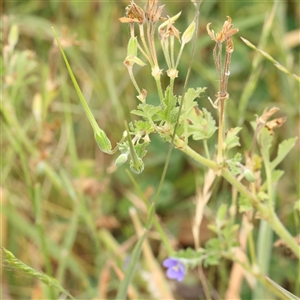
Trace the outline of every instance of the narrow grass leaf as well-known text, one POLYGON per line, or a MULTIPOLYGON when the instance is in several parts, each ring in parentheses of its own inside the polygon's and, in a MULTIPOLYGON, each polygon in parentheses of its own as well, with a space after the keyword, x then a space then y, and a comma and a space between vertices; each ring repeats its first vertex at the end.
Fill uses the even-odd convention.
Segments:
POLYGON ((55 287, 58 290, 66 295, 72 299, 75 299, 72 295, 61 286, 60 285, 55 279, 43 273, 39 272, 32 268, 27 265, 18 259, 9 251, 3 247, 2 246, 2 250, 4 253, 4 258, 5 262, 12 266, 12 267, 20 270, 23 271, 28 274, 32 277, 37 279, 43 282, 49 286, 55 287))
POLYGON ((294 74, 289 71, 277 61, 270 55, 264 51, 258 48, 245 38, 241 37, 242 41, 249 47, 253 49, 258 52, 259 52, 266 58, 273 63, 276 68, 277 68, 282 72, 291 76, 296 80, 299 82, 300 82, 300 78, 298 75, 294 74))
POLYGON ((119 300, 125 300, 127 296, 127 290, 132 280, 137 262, 141 253, 143 243, 147 235, 146 231, 141 237, 135 246, 133 251, 128 265, 125 272, 125 276, 119 287, 116 298, 114 299, 119 300))
POLYGON ((293 294, 286 290, 275 282, 269 278, 270 277, 265 276, 266 280, 270 283, 278 290, 288 298, 286 299, 295 300, 300 300, 300 298, 299 298, 293 294))
POLYGON ((94 131, 95 139, 101 151, 105 152, 106 153, 111 153, 111 144, 105 133, 102 129, 100 129, 87 103, 83 95, 74 75, 66 56, 62 47, 55 31, 53 27, 52 29, 57 43, 62 55, 64 60, 70 76, 77 93, 80 99, 82 105, 88 118, 91 125, 94 131))

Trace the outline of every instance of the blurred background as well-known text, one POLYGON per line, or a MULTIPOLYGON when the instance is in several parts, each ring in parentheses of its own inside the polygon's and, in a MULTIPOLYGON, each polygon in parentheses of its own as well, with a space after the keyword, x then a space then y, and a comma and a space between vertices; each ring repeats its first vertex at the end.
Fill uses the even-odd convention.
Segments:
MULTIPOLYGON (((22 261, 40 271, 50 273, 77 299, 106 299, 114 297, 120 281, 112 266, 114 261, 120 270, 136 241, 134 226, 129 215, 129 207, 135 207, 141 219, 146 221, 146 214, 137 191, 126 172, 127 163, 117 169, 114 164, 116 157, 101 153, 95 142, 92 129, 82 108, 59 51, 53 44, 52 25, 62 42, 73 71, 95 117, 114 145, 119 141, 124 130, 124 120, 130 121, 136 118, 129 113, 138 103, 135 92, 123 63, 129 38, 129 26, 119 22, 129 1, 82 1, 21 0, 4 2, 1 23, 2 70, 1 153, 2 245, 22 261)), ((297 1, 281 1, 276 3, 275 15, 268 31, 263 28, 274 7, 273 1, 210 1, 201 4, 196 51, 188 87, 207 87, 205 94, 198 102, 200 107, 206 107, 217 117, 206 97, 213 98, 218 90, 217 74, 212 55, 214 45, 206 31, 206 24, 212 22, 211 28, 218 32, 229 15, 239 31, 234 37, 235 49, 232 57, 231 72, 228 89, 230 96, 227 106, 227 127, 242 125, 240 153, 251 148, 253 133, 250 122, 255 120, 255 114, 261 115, 264 109, 276 106, 281 108, 275 117, 287 116, 287 122, 275 132, 274 156, 279 141, 299 135, 299 84, 290 76, 282 72, 260 54, 246 46, 239 37, 244 37, 267 52, 291 72, 299 75, 299 29, 300 7, 297 1)), ((194 199, 197 187, 202 186, 205 170, 174 148, 171 161, 158 203, 158 215, 175 249, 194 247, 191 227, 194 210, 194 199)), ((299 142, 279 167, 286 172, 277 185, 276 203, 279 217, 293 235, 297 234, 293 206, 299 195, 299 142)), ((20 271, 4 264, 2 282, 2 299, 46 299, 44 284, 20 271)), ((158 187, 169 145, 152 135, 145 162, 145 171, 139 175, 132 174, 143 193, 150 199, 158 187)), ((297 293, 295 261, 275 249, 272 253, 270 271, 273 280, 293 293, 297 293)), ((159 1, 164 5, 163 16, 171 16, 183 11, 175 25, 182 33, 194 18, 194 8, 190 1, 159 1)), ((224 260, 220 266, 204 270, 205 274, 222 299, 228 284, 231 263, 224 260)), ((147 89, 149 103, 159 104, 149 66, 134 68, 140 87, 147 89)), ((214 212, 223 203, 231 203, 231 187, 218 178, 208 210, 214 212)), ((185 48, 179 67, 179 74, 175 88, 176 93, 181 94, 191 54, 191 44, 185 48)), ((153 252, 159 262, 168 255, 154 230, 150 239, 153 252)), ((134 281, 141 299, 156 299, 142 277, 134 281)), ((200 280, 192 274, 186 279, 190 287, 181 287, 181 291, 198 288, 200 280)), ((203 244, 212 235, 207 228, 209 213, 202 225, 201 240, 203 244)), ((250 289, 245 282, 242 288, 242 299, 250 299, 250 289)), ((201 143, 192 142, 191 146, 200 153, 204 151, 201 143)), ((159 52, 160 67, 166 70, 163 54, 159 52)), ((209 141, 209 147, 213 152, 216 136, 209 141)), ((196 299, 183 294, 179 292, 178 299, 196 299)), ((143 8, 146 1, 135 1, 143 8)), ((167 86, 168 80, 164 76, 162 85, 167 86)))

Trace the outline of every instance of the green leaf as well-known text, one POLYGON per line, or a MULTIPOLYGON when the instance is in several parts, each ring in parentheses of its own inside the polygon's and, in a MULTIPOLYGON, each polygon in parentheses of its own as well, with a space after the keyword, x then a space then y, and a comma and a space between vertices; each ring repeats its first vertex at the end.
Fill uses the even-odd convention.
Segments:
POLYGON ((229 167, 231 173, 235 176, 241 174, 243 170, 242 170, 240 166, 240 162, 242 159, 242 157, 240 153, 236 153, 236 155, 231 159, 226 161, 227 166, 229 167))
POLYGON ((271 174, 272 179, 272 183, 276 183, 282 176, 284 173, 284 171, 282 170, 275 170, 273 171, 272 172, 272 176, 271 174))
POLYGON ((239 139, 239 137, 237 135, 240 131, 243 128, 239 127, 234 127, 236 128, 231 128, 226 134, 226 136, 224 142, 226 144, 225 149, 227 151, 232 148, 238 146, 240 146, 239 139))
POLYGON ((262 157, 263 155, 264 160, 269 161, 269 151, 272 144, 273 139, 273 135, 271 133, 268 129, 264 127, 260 132, 259 137, 259 143, 261 151, 262 157))
POLYGON ((253 207, 249 199, 249 198, 242 196, 240 196, 238 202, 239 212, 241 213, 249 211, 253 209, 253 207))
POLYGON ((188 249, 181 250, 176 253, 170 257, 178 258, 177 259, 179 260, 187 267, 193 268, 202 263, 202 262, 204 258, 205 250, 200 248, 201 249, 195 250, 191 248, 186 248, 188 249))
POLYGON ((171 91, 170 87, 167 87, 165 94, 165 98, 163 99, 162 106, 162 110, 160 109, 159 115, 161 119, 171 124, 175 124, 177 119, 177 112, 179 110, 175 108, 177 103, 177 97, 173 95, 172 91, 171 91))
MULTIPOLYGON (((194 107, 198 105, 196 101, 193 101, 198 97, 199 97, 201 93, 202 93, 207 89, 205 88, 197 88, 197 90, 193 89, 194 88, 189 88, 187 92, 185 93, 183 106, 182 109, 182 116, 183 116, 185 120, 189 113, 193 108, 194 107)), ((178 99, 179 105, 181 102, 182 97, 179 97, 178 99)))
MULTIPOLYGON (((284 173, 284 171, 280 170, 275 170, 273 171, 272 172, 271 177, 272 183, 276 183, 282 176, 284 173)), ((267 189, 267 183, 266 180, 262 186, 261 185, 260 191, 263 191, 267 189)))
POLYGON ((195 140, 208 139, 214 134, 217 129, 215 125, 216 123, 212 116, 210 112, 209 112, 204 108, 200 110, 195 106, 191 111, 188 116, 189 125, 188 126, 188 136, 192 135, 192 138, 195 140))
POLYGON ((129 124, 130 130, 137 134, 140 132, 145 131, 145 134, 149 134, 149 133, 153 132, 153 130, 152 125, 147 121, 138 120, 134 121, 134 125, 131 123, 129 124))
POLYGON ((144 142, 145 143, 138 143, 134 145, 134 147, 136 151, 136 153, 139 158, 143 158, 146 155, 147 151, 145 149, 148 144, 144 142))
POLYGON ((294 146, 298 138, 297 137, 293 137, 295 138, 292 138, 285 140, 279 144, 278 152, 277 156, 271 163, 271 169, 275 169, 275 168, 286 156, 291 150, 294 146))
POLYGON ((217 223, 221 224, 225 220, 227 212, 227 206, 226 204, 222 204, 219 208, 217 213, 217 217, 216 219, 217 223))
POLYGON ((157 113, 161 111, 161 107, 159 106, 155 106, 148 104, 142 103, 137 106, 138 110, 132 110, 131 113, 136 115, 144 117, 147 120, 152 123, 153 122, 153 118, 157 113))
POLYGON ((206 252, 206 258, 203 263, 204 267, 206 267, 209 265, 218 265, 220 261, 221 257, 222 249, 222 245, 220 240, 216 238, 212 238, 207 242, 205 246, 206 252))

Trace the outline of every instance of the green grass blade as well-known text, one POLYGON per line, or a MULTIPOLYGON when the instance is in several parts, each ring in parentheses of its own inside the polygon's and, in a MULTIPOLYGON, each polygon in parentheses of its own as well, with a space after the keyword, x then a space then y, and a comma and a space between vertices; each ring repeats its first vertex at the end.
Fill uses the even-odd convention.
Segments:
POLYGON ((21 270, 33 277, 43 282, 49 286, 55 287, 58 291, 62 292, 70 298, 75 300, 75 298, 67 291, 53 278, 43 273, 39 272, 32 268, 27 265, 18 259, 9 251, 3 247, 2 246, 2 250, 4 253, 4 259, 6 263, 7 263, 14 268, 21 270))
POLYGON ((143 243, 147 235, 146 231, 141 237, 135 246, 131 256, 130 261, 125 272, 123 281, 121 283, 118 290, 117 295, 115 299, 118 300, 125 300, 127 296, 127 291, 129 284, 130 284, 134 274, 135 268, 139 258, 142 248, 143 243))
POLYGON ((276 68, 277 68, 282 72, 293 77, 296 81, 300 82, 300 78, 298 75, 294 74, 289 71, 277 61, 270 55, 264 51, 258 48, 245 38, 241 37, 242 41, 249 47, 253 49, 258 52, 259 52, 267 59, 273 63, 276 68))

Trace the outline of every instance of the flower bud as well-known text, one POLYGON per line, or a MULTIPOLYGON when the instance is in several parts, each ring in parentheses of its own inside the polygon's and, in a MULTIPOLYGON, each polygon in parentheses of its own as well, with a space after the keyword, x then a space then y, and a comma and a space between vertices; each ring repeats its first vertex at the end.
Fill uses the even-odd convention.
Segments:
POLYGON ((245 178, 250 182, 254 182, 255 181, 255 177, 253 173, 249 169, 245 169, 244 174, 245 178))
POLYGON ((99 128, 94 134, 95 139, 99 147, 102 152, 110 154, 110 153, 112 149, 111 143, 107 136, 106 135, 104 131, 99 128))
POLYGON ((122 165, 127 161, 128 157, 128 155, 126 154, 122 154, 116 159, 115 164, 117 167, 118 167, 122 165))
POLYGON ((143 159, 137 158, 135 161, 135 163, 132 159, 130 163, 130 168, 134 173, 139 174, 144 170, 144 164, 142 160, 143 159))
POLYGON ((169 18, 158 27, 158 31, 161 32, 163 28, 168 26, 169 24, 173 24, 179 17, 181 14, 181 10, 179 13, 174 16, 170 18, 169 18))
POLYGON ((182 36, 182 44, 186 44, 187 43, 191 41, 189 40, 191 40, 193 36, 195 31, 195 27, 196 23, 193 21, 188 27, 185 31, 182 36))

